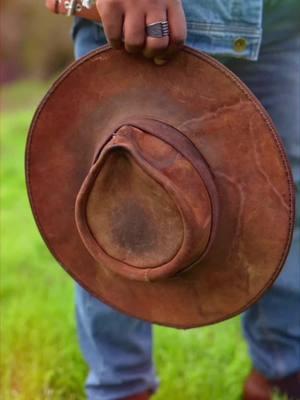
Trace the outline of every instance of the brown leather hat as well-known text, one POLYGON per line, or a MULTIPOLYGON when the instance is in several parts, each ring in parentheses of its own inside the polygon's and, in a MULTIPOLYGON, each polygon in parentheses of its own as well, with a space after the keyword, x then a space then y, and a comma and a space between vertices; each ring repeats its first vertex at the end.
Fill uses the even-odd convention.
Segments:
POLYGON ((147 60, 104 47, 73 64, 53 85, 37 110, 31 128, 27 146, 27 183, 33 212, 44 240, 60 264, 86 289, 105 302, 130 315, 159 324, 178 327, 193 327, 213 323, 237 314, 257 300, 276 278, 285 260, 291 239, 294 215, 294 194, 290 170, 283 148, 270 119, 260 103, 237 77, 214 59, 185 47, 176 58, 166 65, 158 68, 147 60))

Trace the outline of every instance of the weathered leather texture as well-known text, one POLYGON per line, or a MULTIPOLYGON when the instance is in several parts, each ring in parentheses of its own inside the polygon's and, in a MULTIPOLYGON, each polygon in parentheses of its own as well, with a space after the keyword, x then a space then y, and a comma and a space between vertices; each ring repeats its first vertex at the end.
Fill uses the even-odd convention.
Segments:
POLYGON ((145 281, 152 281, 171 277, 198 262, 205 256, 215 236, 218 216, 218 207, 217 190, 208 167, 193 144, 175 129, 156 121, 146 119, 139 121, 131 120, 134 126, 124 125, 118 129, 101 151, 98 158, 84 182, 76 201, 76 222, 83 241, 90 252, 97 261, 127 278, 145 281), (146 132, 135 127, 145 127, 146 132))
POLYGON ((40 105, 33 120, 27 144, 26 165, 27 182, 32 209, 43 238, 55 257, 80 284, 103 301, 130 315, 159 324, 184 328, 199 326, 217 322, 241 312, 259 298, 278 276, 288 252, 294 223, 294 190, 290 170, 282 145, 266 112, 252 94, 230 71, 210 57, 185 47, 173 61, 159 69, 146 59, 104 47, 75 63, 57 80, 40 105))
MULTIPOLYGON (((67 15, 68 11, 65 6, 65 1, 58 2, 57 0, 46 0, 45 3, 47 8, 52 12, 58 14, 67 15)), ((100 22, 101 20, 100 16, 95 5, 89 9, 83 7, 81 11, 74 14, 77 16, 79 16, 93 21, 100 22)))

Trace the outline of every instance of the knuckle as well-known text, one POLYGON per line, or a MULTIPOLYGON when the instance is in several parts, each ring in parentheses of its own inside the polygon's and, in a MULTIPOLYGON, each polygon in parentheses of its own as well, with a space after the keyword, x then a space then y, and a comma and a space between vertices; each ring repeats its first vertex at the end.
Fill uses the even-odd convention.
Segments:
POLYGON ((144 39, 144 32, 143 27, 138 26, 137 24, 135 25, 131 24, 130 29, 126 29, 127 27, 126 25, 125 30, 125 36, 129 35, 128 36, 129 40, 133 40, 140 41, 144 39))

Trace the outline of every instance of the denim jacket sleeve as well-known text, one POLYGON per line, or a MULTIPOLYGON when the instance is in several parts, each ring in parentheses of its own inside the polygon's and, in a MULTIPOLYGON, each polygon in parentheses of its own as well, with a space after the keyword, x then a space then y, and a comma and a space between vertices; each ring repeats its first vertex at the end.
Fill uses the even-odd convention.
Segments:
MULTIPOLYGON (((262 20, 263 0, 183 0, 183 4, 187 20, 188 36, 186 44, 197 49, 219 57, 239 57, 251 60, 257 60, 262 36, 262 20)), ((98 24, 99 43, 105 41, 103 30, 101 24, 98 24)), ((73 38, 81 25, 80 18, 76 18, 73 33, 73 38)))

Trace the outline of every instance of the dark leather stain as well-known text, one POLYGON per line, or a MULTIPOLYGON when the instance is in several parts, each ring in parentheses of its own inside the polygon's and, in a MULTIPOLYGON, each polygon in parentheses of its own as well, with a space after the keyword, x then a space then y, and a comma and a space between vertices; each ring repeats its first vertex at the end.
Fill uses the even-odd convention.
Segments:
POLYGON ((133 252, 141 255, 148 250, 158 245, 157 244, 157 233, 154 226, 149 220, 149 216, 143 207, 132 199, 125 201, 125 203, 121 204, 113 215, 112 220, 112 235, 116 242, 127 251, 133 252))

